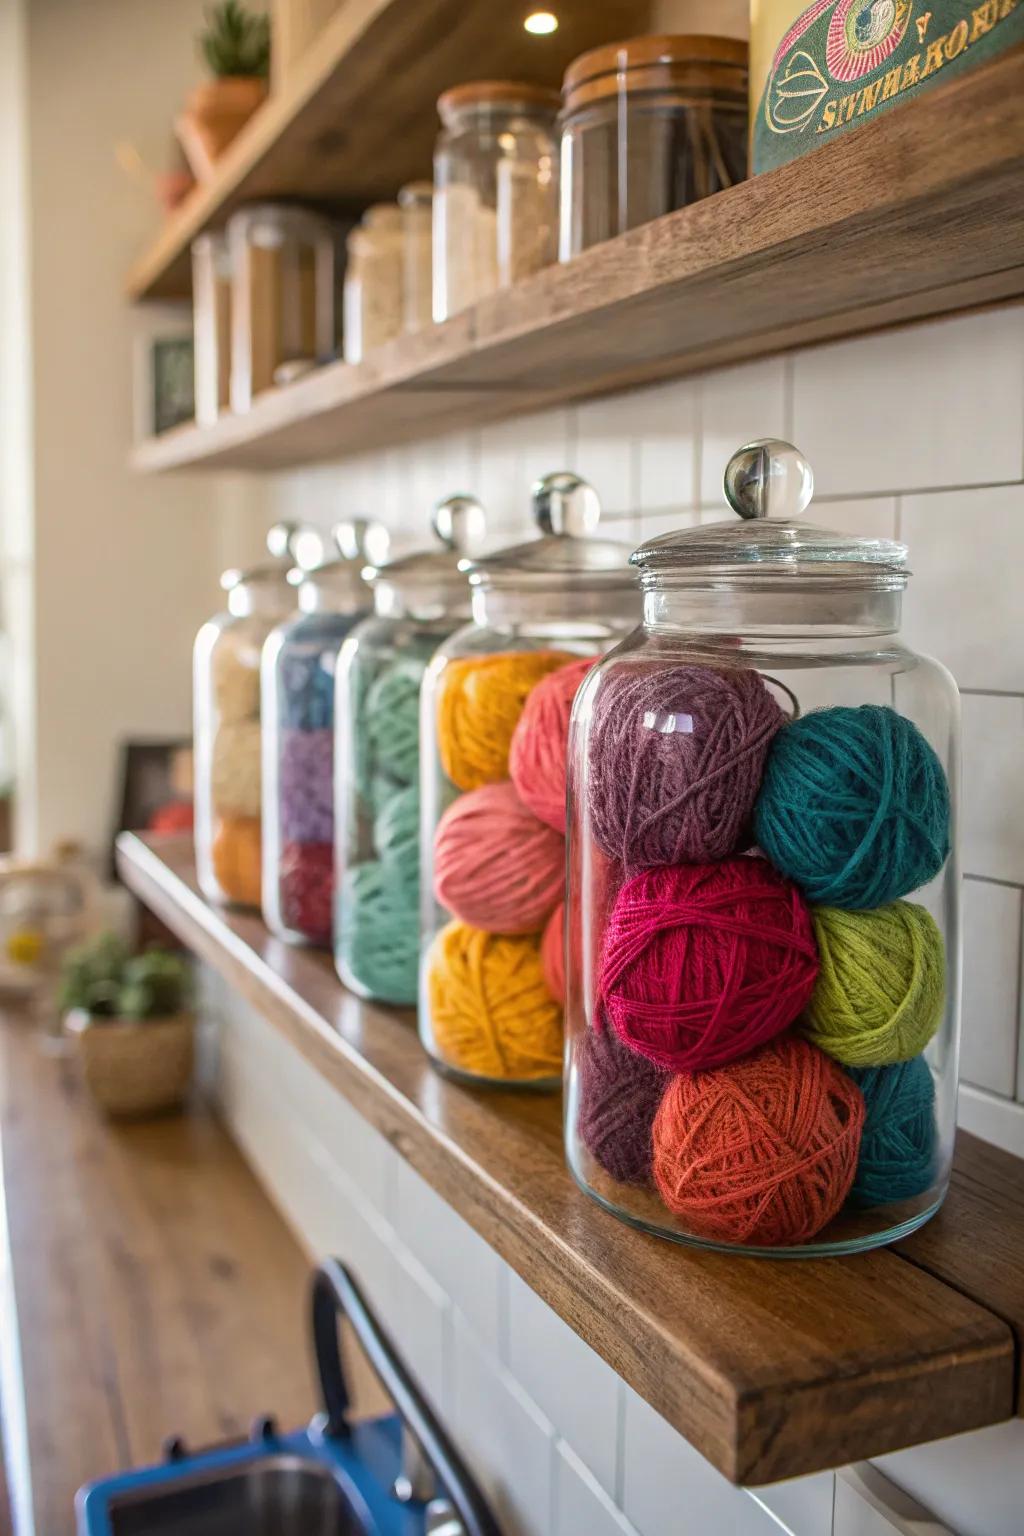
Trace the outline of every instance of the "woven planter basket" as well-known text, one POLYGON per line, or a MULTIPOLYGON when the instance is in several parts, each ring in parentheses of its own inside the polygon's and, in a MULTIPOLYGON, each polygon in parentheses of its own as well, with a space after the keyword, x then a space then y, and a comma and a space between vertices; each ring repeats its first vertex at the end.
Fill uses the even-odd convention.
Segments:
POLYGON ((139 1116, 179 1107, 188 1091, 193 1072, 195 1019, 191 1013, 183 1013, 156 1020, 94 1019, 80 1010, 72 1010, 65 1019, 66 1028, 76 1044, 86 1086, 97 1104, 111 1116, 139 1116))

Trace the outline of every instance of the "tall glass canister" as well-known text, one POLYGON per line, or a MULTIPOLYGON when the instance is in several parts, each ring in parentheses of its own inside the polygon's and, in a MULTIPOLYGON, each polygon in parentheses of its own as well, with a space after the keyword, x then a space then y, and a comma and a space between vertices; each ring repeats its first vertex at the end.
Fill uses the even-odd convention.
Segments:
POLYGON ((298 588, 299 615, 273 631, 264 647, 262 661, 263 771, 263 855, 262 902, 264 919, 271 931, 292 942, 330 946, 334 892, 334 700, 336 663, 341 644, 354 625, 370 611, 370 591, 364 577, 369 559, 382 559, 388 536, 380 525, 357 520, 339 524, 333 532, 340 558, 306 572, 298 568, 290 574, 298 588))
POLYGON ((439 649, 428 670, 422 693, 422 937, 419 1030, 434 1064, 461 1079, 548 1088, 559 1085, 562 1061, 562 906, 565 883, 565 754, 571 698, 595 658, 637 623, 640 600, 624 546, 595 536, 600 510, 594 489, 572 474, 546 476, 534 489, 534 512, 541 536, 470 564, 474 618, 439 649))
POLYGON ((440 503, 432 516, 439 547, 375 566, 367 574, 373 590, 374 614, 355 627, 341 648, 336 681, 336 724, 335 835, 338 890, 334 934, 336 966, 342 982, 361 996, 395 1004, 412 1004, 416 1001, 419 924, 419 795, 420 687, 426 664, 438 645, 470 617, 470 593, 462 559, 483 539, 484 511, 472 497, 454 496, 440 503))
POLYGON ((960 732, 958 690, 946 669, 904 644, 899 630, 908 551, 890 540, 855 537, 802 521, 813 488, 810 468, 791 445, 765 440, 738 451, 726 471, 726 495, 739 518, 653 539, 632 555, 643 587, 644 624, 592 672, 575 700, 569 758, 566 1147, 570 1168, 586 1192, 627 1221, 676 1240, 722 1249, 775 1254, 844 1253, 888 1242, 915 1229, 939 1207, 947 1188, 954 1136, 960 1005, 960 936, 957 819, 960 732))

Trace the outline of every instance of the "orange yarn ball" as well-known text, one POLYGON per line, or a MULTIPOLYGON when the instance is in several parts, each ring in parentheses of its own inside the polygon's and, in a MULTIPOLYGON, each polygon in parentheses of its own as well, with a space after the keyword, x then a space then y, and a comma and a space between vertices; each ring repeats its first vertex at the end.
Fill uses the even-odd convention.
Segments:
POLYGON ((836 1215, 848 1195, 855 1173, 865 1115, 864 1099, 854 1082, 822 1051, 799 1038, 779 1037, 752 1055, 713 1070, 675 1076, 670 1082, 655 1117, 653 1131, 653 1174, 661 1199, 691 1234, 710 1241, 731 1245, 784 1246, 808 1242, 836 1215))
POLYGON ((427 958, 427 991, 434 1050, 442 1062, 470 1075, 493 1080, 525 1081, 556 1077, 561 1073, 563 1049, 562 1009, 545 986, 538 935, 520 936, 491 935, 456 921, 445 926, 436 937, 427 958))
POLYGON ((551 650, 504 652, 448 660, 440 676, 436 705, 437 745, 443 770, 453 785, 464 791, 509 778, 509 753, 513 734, 528 696, 539 681, 554 670, 576 659, 569 653, 551 650))
POLYGON ((261 864, 261 823, 259 818, 245 817, 222 817, 217 820, 211 850, 211 858, 214 875, 226 899, 231 902, 258 909, 261 902, 262 869, 261 864))
POLYGON ((545 982, 552 996, 563 1006, 565 1002, 565 967, 564 962, 565 940, 564 928, 566 907, 563 900, 555 909, 548 921, 541 939, 540 955, 545 982))
POLYGON ((530 693, 513 734, 509 757, 510 775, 522 802, 543 822, 564 835, 566 828, 566 767, 570 719, 574 699, 583 680, 595 664, 593 658, 585 658, 560 668, 543 679, 530 693))

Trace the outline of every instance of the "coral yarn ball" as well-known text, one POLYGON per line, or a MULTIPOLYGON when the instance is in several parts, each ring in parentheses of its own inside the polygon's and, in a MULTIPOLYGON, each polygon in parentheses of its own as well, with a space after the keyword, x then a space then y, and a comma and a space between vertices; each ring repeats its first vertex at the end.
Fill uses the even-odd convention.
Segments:
POLYGON ((492 1080, 521 1081, 556 1078, 561 1074, 563 1050, 562 1008, 552 998, 544 980, 537 936, 490 935, 460 922, 451 922, 436 937, 427 956, 426 976, 430 1031, 434 1052, 441 1062, 471 1076, 492 1080))
POLYGON ((580 1140, 603 1170, 622 1183, 646 1186, 651 1183, 653 1149, 652 1130, 655 1116, 671 1076, 646 1059, 624 1047, 607 1027, 601 1031, 586 1030, 575 1049, 579 1096, 577 1126, 580 1140))
POLYGON ((818 709, 787 725, 777 736, 770 752, 755 815, 756 838, 764 853, 817 904, 850 909, 880 908, 928 883, 941 869, 949 852, 950 804, 946 777, 937 755, 913 722, 886 705, 818 709))
POLYGON ((545 982, 551 995, 564 1007, 565 1001, 565 920, 566 908, 564 902, 560 902, 546 924, 542 935, 540 950, 542 968, 545 982))
POLYGON ((538 683, 529 694, 513 734, 509 754, 509 772, 521 800, 543 822, 564 834, 566 826, 566 765, 571 711, 577 691, 594 664, 590 657, 561 667, 538 683))
POLYGON ((587 800, 591 833, 607 855, 621 860, 628 872, 654 865, 705 862, 725 858, 749 846, 752 814, 768 751, 786 716, 757 671, 684 665, 654 668, 622 661, 606 671, 594 695, 587 750, 587 800))
POLYGON ((437 747, 444 773, 456 788, 466 791, 509 778, 509 755, 513 734, 531 690, 549 673, 577 659, 570 652, 538 650, 463 657, 447 661, 440 676, 436 701, 437 747))
POLYGON ((864 1068, 907 1061, 920 1054, 938 1029, 945 1006, 945 953, 942 935, 931 915, 919 904, 899 901, 874 911, 858 912, 822 907, 811 909, 820 962, 819 975, 800 1027, 804 1036, 846 1066, 864 1068))
POLYGON ((439 903, 461 921, 491 933, 539 933, 565 893, 565 838, 537 819, 521 802, 511 782, 483 786, 459 798, 442 814, 434 838, 434 893, 439 903))
POLYGON ((937 1174, 937 1132, 935 1118, 935 1091, 932 1076, 924 1057, 920 1057, 892 1066, 850 1070, 850 1075, 864 1096, 866 1115, 857 1168, 850 1196, 850 1204, 863 1208, 914 1198, 927 1191, 937 1174))
POLYGON ((810 913, 798 890, 762 858, 738 857, 717 864, 658 866, 631 878, 619 890, 605 931, 599 991, 608 1019, 622 1042, 665 1069, 685 1073, 717 1067, 749 1053, 793 1023, 810 998, 819 966, 810 913))
POLYGON ((672 1078, 653 1122, 653 1176, 665 1204, 690 1234, 712 1243, 774 1247, 801 1244, 813 1239, 836 1215, 849 1194, 854 1179, 865 1117, 864 1099, 853 1080, 817 1048, 798 1038, 784 1037, 769 1043, 754 1055, 716 1070, 672 1078))

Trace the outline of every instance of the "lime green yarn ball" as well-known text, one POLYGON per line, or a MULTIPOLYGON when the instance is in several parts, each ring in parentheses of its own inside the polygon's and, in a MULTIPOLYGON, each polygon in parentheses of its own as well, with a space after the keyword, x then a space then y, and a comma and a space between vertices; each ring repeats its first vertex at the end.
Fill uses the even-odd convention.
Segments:
POLYGON ((855 911, 826 907, 811 908, 820 962, 818 978, 799 1027, 807 1038, 845 1066, 861 1068, 904 1062, 920 1054, 940 1025, 945 999, 945 955, 942 935, 930 914, 919 904, 901 901, 873 910, 855 911))

